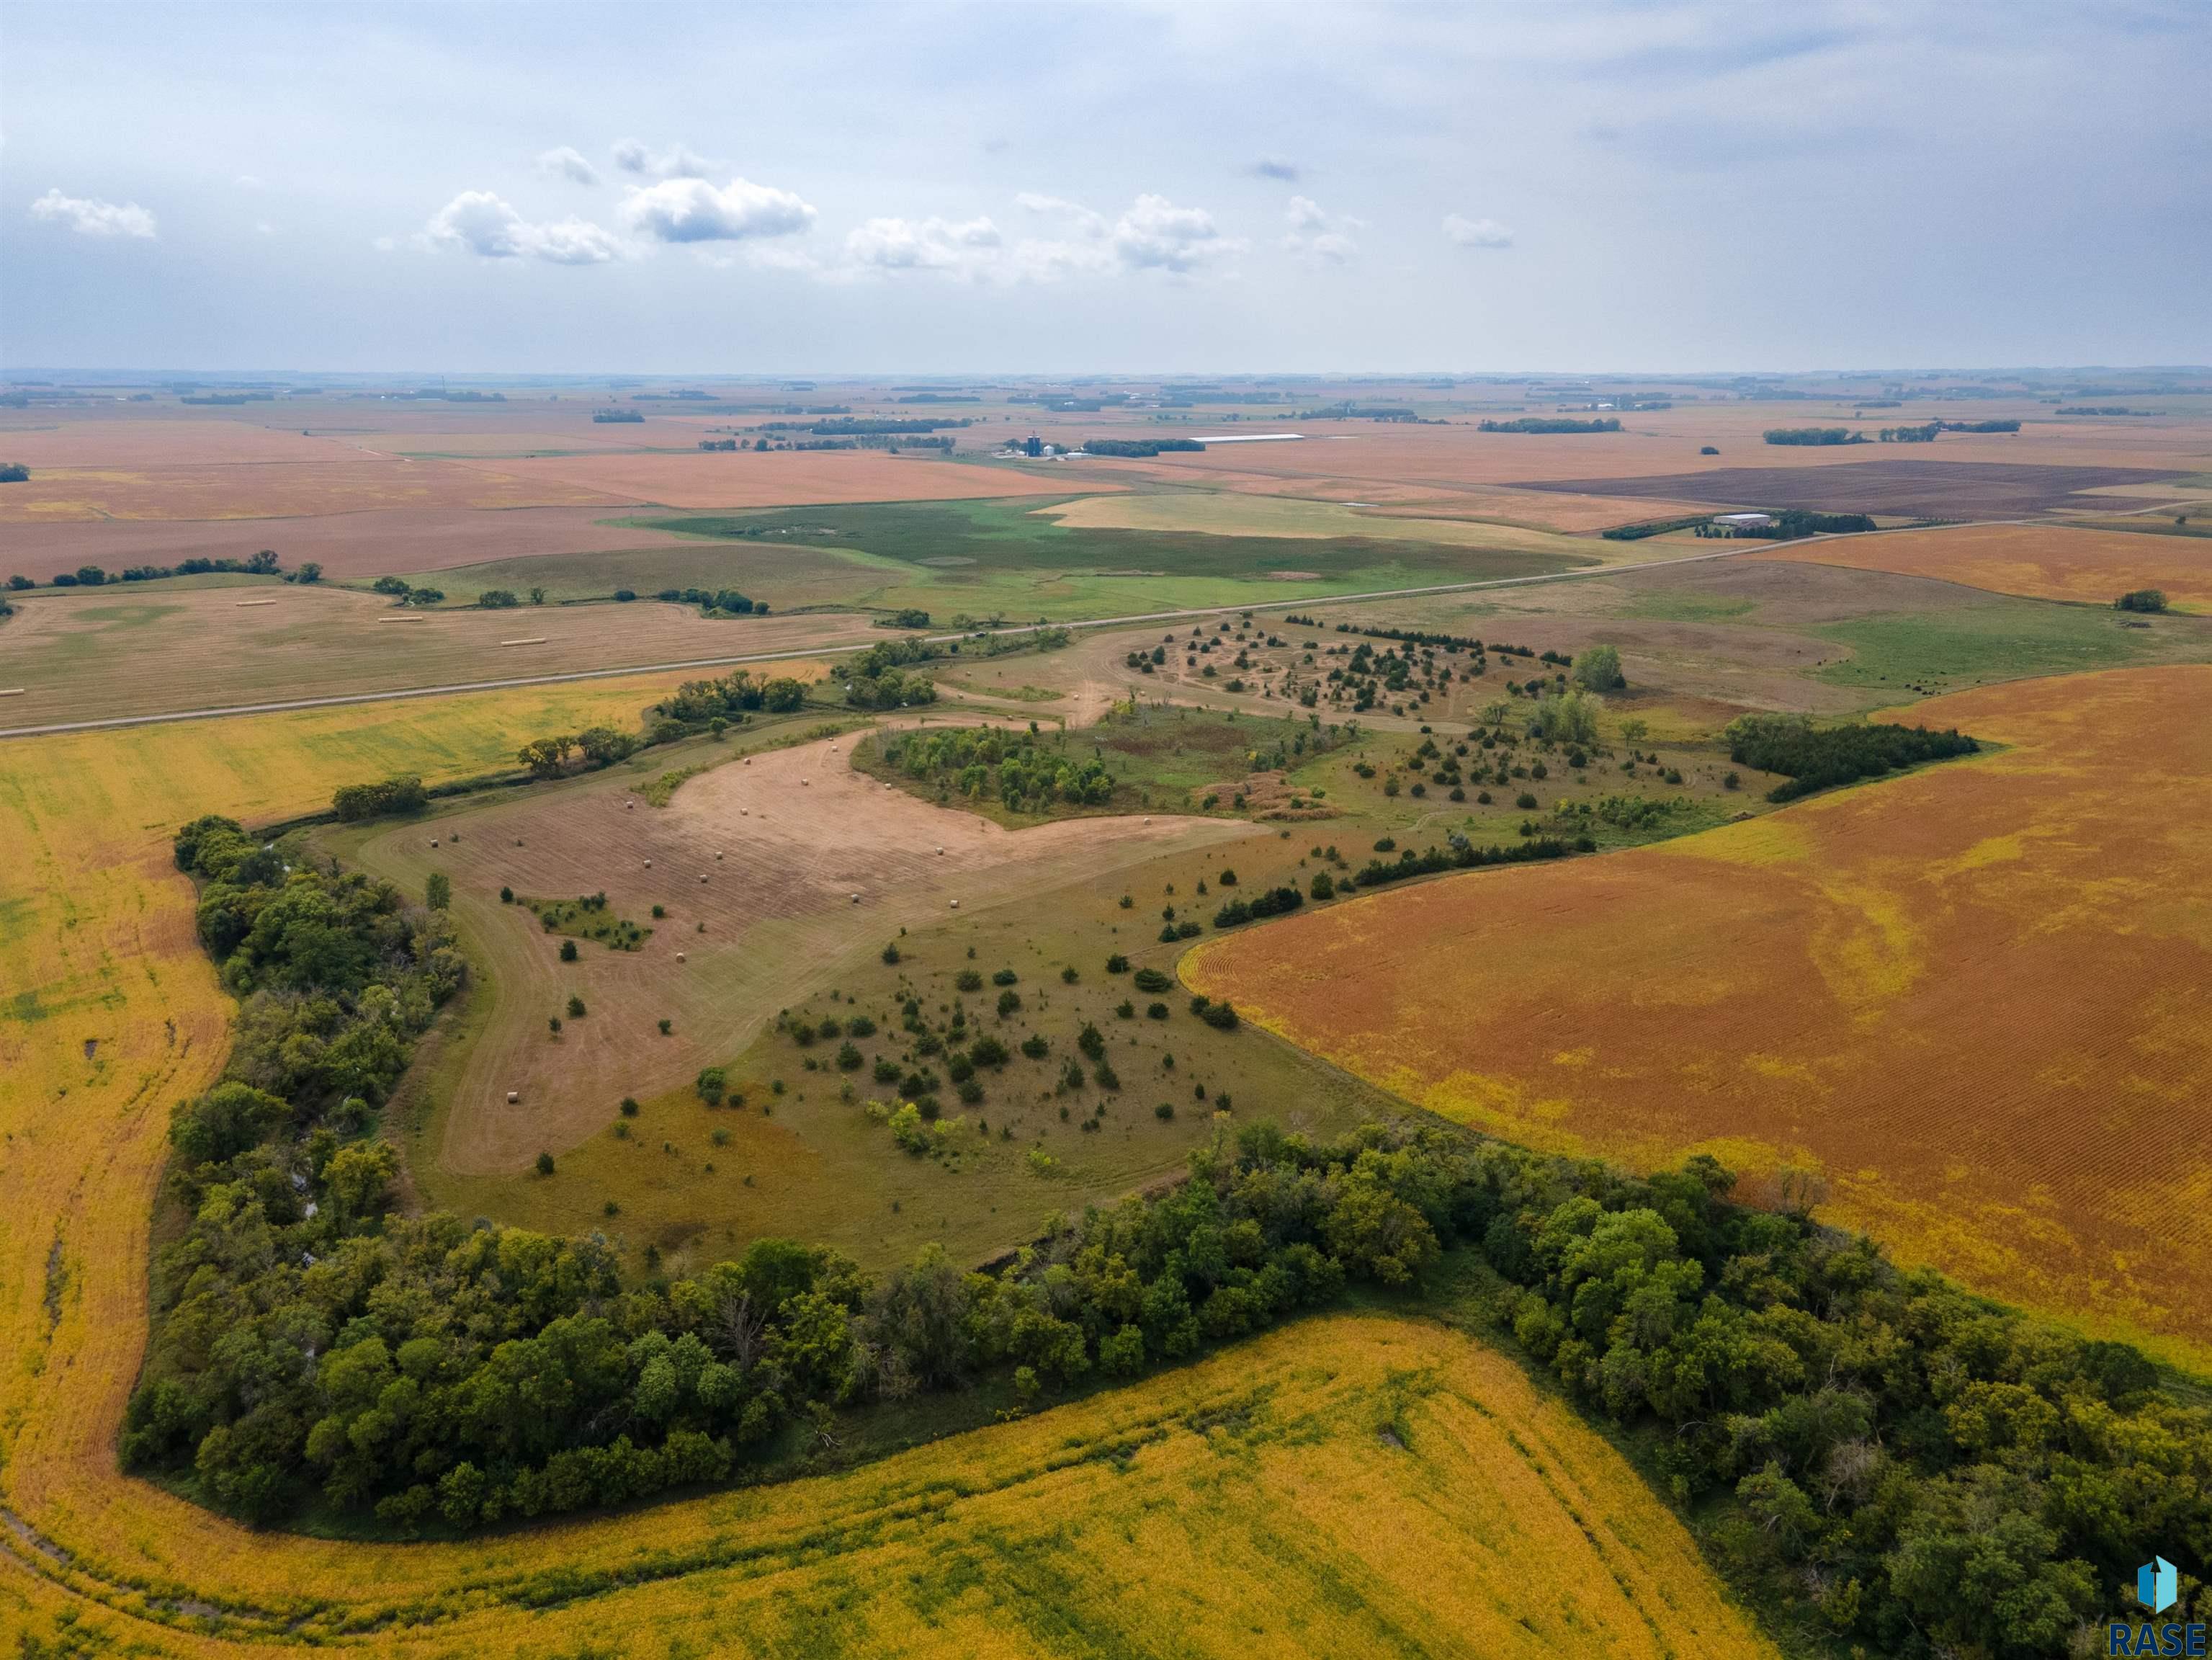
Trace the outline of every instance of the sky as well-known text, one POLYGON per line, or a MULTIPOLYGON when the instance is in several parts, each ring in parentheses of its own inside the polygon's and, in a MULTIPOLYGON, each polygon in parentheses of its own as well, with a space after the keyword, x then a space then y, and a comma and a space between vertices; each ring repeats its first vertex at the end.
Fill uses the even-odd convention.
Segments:
POLYGON ((1763 371, 2212 363, 2212 3, 1350 5, 1336 3, 678 4, 0 5, 0 368, 475 374, 975 374, 1763 371))

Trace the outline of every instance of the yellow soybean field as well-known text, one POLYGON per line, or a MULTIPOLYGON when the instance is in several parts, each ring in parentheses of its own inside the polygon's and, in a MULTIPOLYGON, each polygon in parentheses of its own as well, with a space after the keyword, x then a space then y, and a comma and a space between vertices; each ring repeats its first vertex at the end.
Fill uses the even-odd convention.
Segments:
POLYGON ((1601 1439, 1500 1356, 1437 1324, 1352 1313, 1309 1321, 1150 1382, 835 1475, 465 1545, 362 1547, 252 1535, 188 1511, 178 1535, 119 1494, 112 1550, 54 1573, 87 1602, 79 1626, 191 1652, 256 1639, 365 1645, 398 1654, 1000 1656, 1105 1653, 1267 1656, 1408 1654, 1476 1656, 1730 1657, 1774 1653, 1717 1591, 1685 1530, 1601 1439), (141 1548, 160 1551, 162 1578, 149 1577, 141 1548))
POLYGON ((528 735, 633 718, 664 683, 634 679, 204 723, 23 740, 0 748, 0 836, 14 854, 0 879, 0 1630, 58 1651, 204 1654, 318 1645, 416 1655, 1029 1654, 1073 1652, 1551 1654, 1677 1656, 1772 1653, 1722 1594, 1686 1532, 1610 1447, 1503 1358, 1439 1326, 1359 1314, 1311 1320, 1146 1383, 830 1475, 447 1545, 368 1545, 250 1531, 117 1470, 115 1436, 145 1341, 149 1225, 170 1106, 216 1074, 232 1012, 193 937, 193 893, 168 858, 173 828, 209 810, 262 822, 321 805, 335 785, 410 769, 435 780, 495 767, 528 735))

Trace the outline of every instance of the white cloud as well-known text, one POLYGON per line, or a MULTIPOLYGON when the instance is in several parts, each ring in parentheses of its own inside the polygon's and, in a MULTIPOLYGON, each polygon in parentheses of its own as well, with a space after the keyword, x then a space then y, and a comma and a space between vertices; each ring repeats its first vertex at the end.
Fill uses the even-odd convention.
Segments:
POLYGON ((987 216, 956 222, 933 216, 916 222, 890 217, 871 218, 845 238, 846 255, 857 265, 882 271, 927 270, 977 277, 988 275, 997 262, 1005 240, 995 224, 987 216))
POLYGON ((1285 159, 1271 157, 1261 159, 1251 164, 1248 170, 1254 176, 1289 183, 1298 182, 1302 171, 1296 163, 1285 159))
POLYGON ((77 234, 98 237, 119 237, 156 240, 157 233, 154 215, 137 204, 117 204, 96 199, 66 197, 57 186, 31 204, 29 211, 33 218, 65 224, 77 234))
POLYGON ((596 185, 601 181, 599 173, 580 152, 570 146, 559 146, 542 153, 535 159, 538 171, 550 176, 561 177, 581 185, 596 185))
POLYGON ((1285 215, 1290 233, 1283 239, 1283 246, 1293 257, 1310 264, 1348 264, 1358 252, 1352 233, 1364 228, 1364 222, 1347 216, 1330 216, 1310 198, 1293 195, 1285 215))
POLYGON ((623 246, 615 235, 594 223, 574 218, 544 223, 529 222, 501 198, 489 192, 463 192, 430 219, 425 228, 424 238, 434 246, 465 251, 487 258, 528 258, 563 265, 603 264, 621 257, 623 246))
POLYGON ((654 155, 637 139, 625 139, 615 144, 612 153, 617 167, 623 171, 659 179, 702 178, 724 169, 725 165, 696 155, 679 142, 661 155, 654 155))
POLYGON ((1504 225, 1488 218, 1470 220, 1456 213, 1444 216, 1441 227, 1443 235, 1456 246, 1473 248, 1501 249, 1513 246, 1514 233, 1504 225))
POLYGON ((1164 197, 1149 193, 1141 195, 1115 222, 1111 238, 1115 256, 1127 268, 1162 270, 1188 275, 1213 258, 1243 250, 1243 242, 1221 237, 1210 214, 1200 209, 1178 207, 1164 197))
POLYGON ((735 240, 791 234, 810 229, 817 216, 816 210, 796 194, 738 178, 720 190, 702 179, 684 176, 632 190, 618 211, 631 231, 670 243, 735 240))
POLYGON ((1079 204, 1060 198, 1024 192, 1017 195, 1017 204, 1026 211, 1037 215, 1063 216, 1070 220, 1079 234, 1091 237, 1103 237, 1109 228, 1105 218, 1079 204))

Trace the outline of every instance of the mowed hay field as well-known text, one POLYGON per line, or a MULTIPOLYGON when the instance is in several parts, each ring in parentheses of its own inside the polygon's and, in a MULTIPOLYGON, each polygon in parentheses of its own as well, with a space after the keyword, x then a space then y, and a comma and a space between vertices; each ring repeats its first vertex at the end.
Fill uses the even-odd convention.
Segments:
POLYGON ((1766 1657, 1776 1652, 1720 1593, 1686 1533, 1608 1444, 1501 1357, 1439 1326, 1350 1313, 1308 1321, 1135 1386, 831 1475, 456 1545, 368 1546, 246 1533, 146 1490, 116 1485, 161 1514, 110 1513, 137 1536, 55 1575, 90 1603, 81 1624, 157 1652, 241 1652, 254 1638, 296 1644, 372 1633, 374 1652, 398 1655, 1237 1656, 1402 1654, 1470 1657, 1766 1657), (208 1612, 155 1625, 147 1604, 181 1593, 208 1612))
MULTIPOLYGON (((866 618, 844 614, 708 620, 694 607, 657 603, 480 609, 402 610, 381 595, 263 579, 215 578, 52 591, 17 601, 17 616, 0 624, 0 682, 23 690, 0 701, 0 729, 121 716, 711 660, 871 643, 866 618)), ((813 678, 819 666, 792 672, 813 678)))
POLYGON ((1819 1172, 1826 1221, 1872 1231, 1905 1260, 1932 1263, 1978 1289, 2149 1347, 2199 1368, 2212 1365, 2212 1238, 2200 1224, 2212 1179, 2212 667, 2151 668, 2019 683, 1929 700, 1911 714, 2010 747, 1799 804, 1760 819, 1656 846, 1540 869, 1470 874, 1328 909, 1200 947, 1186 959, 1185 979, 1304 1046, 1431 1110, 1524 1144, 1656 1165, 1707 1150, 1771 1193, 1784 1165, 1819 1172))
POLYGON ((1308 1321, 1180 1372, 842 1475, 453 1545, 380 1546, 250 1532, 115 1469, 115 1435, 144 1344, 149 1225, 171 1104, 217 1074, 232 1012, 192 935, 193 891, 168 859, 172 828, 208 809, 264 820, 319 805, 336 784, 413 767, 434 780, 495 766, 527 734, 626 720, 665 685, 651 679, 241 719, 196 728, 190 745, 156 728, 14 741, 0 751, 0 826, 13 853, 0 885, 0 1628, 65 1652, 257 1653, 327 1641, 400 1655, 934 1654, 1416 1652, 1548 1656, 1571 1638, 1585 1652, 1623 1656, 1771 1654, 1722 1596, 1685 1533, 1613 1451, 1505 1360, 1437 1326, 1354 1314, 1308 1321))
POLYGON ((1927 577, 2001 593, 2109 606, 2122 593, 2142 588, 2162 589, 2173 610, 2212 612, 2212 544, 2184 538, 2054 525, 1991 525, 1837 538, 1800 545, 1759 557, 1927 577))

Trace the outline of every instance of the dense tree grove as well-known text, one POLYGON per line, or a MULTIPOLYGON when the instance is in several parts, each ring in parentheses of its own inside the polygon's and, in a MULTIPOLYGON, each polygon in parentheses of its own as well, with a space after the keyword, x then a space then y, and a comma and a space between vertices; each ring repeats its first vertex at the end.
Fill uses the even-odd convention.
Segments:
POLYGON ((915 778, 935 782, 972 800, 993 796, 1012 811, 1038 811, 1054 802, 1095 806, 1111 801, 1115 781, 1101 758, 1070 759, 1040 743, 1036 734, 981 727, 886 734, 882 739, 884 761, 915 778))
POLYGON ((1090 439, 1081 447, 1091 455, 1121 458, 1150 458, 1164 453, 1201 452, 1206 445, 1196 440, 1178 437, 1147 438, 1090 439))
POLYGON ((1478 423, 1478 431, 1531 435, 1553 435, 1616 433, 1622 429, 1618 417, 1602 417, 1586 420, 1565 417, 1522 417, 1506 420, 1485 419, 1478 423))
POLYGON ((1942 732, 1880 723, 1817 728, 1804 716, 1755 714, 1739 717, 1726 730, 1735 763, 1786 775, 1790 781, 1769 792, 1768 800, 1781 802, 1927 761, 1978 752, 1977 741, 1952 729, 1942 732))
POLYGON ((355 822, 381 816, 419 812, 426 807, 429 797, 419 776, 406 774, 371 783, 339 787, 333 794, 333 812, 341 821, 355 822))
POLYGON ((1372 1125, 1329 1145, 1250 1125, 1193 1154, 1188 1182, 1068 1222, 994 1274, 967 1270, 935 1248, 879 1278, 826 1250, 770 1240, 688 1279, 624 1284, 612 1245, 396 1211, 394 1150, 368 1133, 416 1037, 464 972, 440 918, 366 878, 283 860, 224 818, 203 818, 178 835, 177 862, 202 882, 199 930, 243 1009, 227 1076, 174 1113, 170 1189, 191 1219, 155 1267, 157 1332, 127 1416, 122 1455, 134 1467, 194 1470, 210 1500, 258 1521, 287 1516, 310 1497, 402 1527, 469 1528, 728 1479, 781 1431, 826 1432, 829 1413, 1011 1371, 1022 1395, 1181 1360, 1364 1284, 1421 1296, 1516 1343, 1593 1415, 1656 1432, 1632 1444, 1671 1499, 1703 1516, 1708 1548, 1765 1602, 1887 1656, 2059 1654, 2093 1616, 2121 1610, 2135 1565, 2154 1549, 2201 1578, 2212 1554, 2212 1411, 2172 1395, 2135 1349, 2075 1337, 1889 1264, 1871 1243, 1731 1201, 1732 1176, 1708 1158, 1649 1178, 1487 1142, 1449 1128, 1372 1125))
POLYGON ((1764 441, 1771 446, 1798 447, 1826 447, 1869 442, 1864 434, 1844 427, 1805 427, 1767 429, 1763 433, 1764 441))
POLYGON ((855 708, 880 710, 927 705, 937 700, 936 685, 927 677, 905 673, 907 667, 941 656, 941 648, 924 639, 910 637, 877 644, 838 665, 836 672, 845 684, 846 702, 855 708))
POLYGON ((805 684, 789 677, 756 681, 748 671, 741 670, 718 678, 683 683, 677 692, 654 706, 654 713, 663 719, 690 726, 702 725, 717 718, 741 718, 750 712, 787 713, 798 710, 805 702, 805 684))

